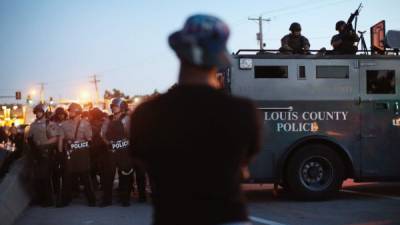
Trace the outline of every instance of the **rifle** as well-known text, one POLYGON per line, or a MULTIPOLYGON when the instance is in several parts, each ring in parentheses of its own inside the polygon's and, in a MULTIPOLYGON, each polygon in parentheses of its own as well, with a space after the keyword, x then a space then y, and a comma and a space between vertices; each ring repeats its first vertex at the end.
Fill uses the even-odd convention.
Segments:
POLYGON ((348 32, 352 30, 357 30, 356 29, 357 25, 357 17, 359 14, 363 6, 361 2, 360 4, 357 9, 356 9, 354 13, 351 13, 351 14, 347 21, 346 26, 346 30, 345 28, 346 32, 348 32), (354 19, 356 19, 355 25, 355 29, 353 29, 353 28, 352 24, 354 19))

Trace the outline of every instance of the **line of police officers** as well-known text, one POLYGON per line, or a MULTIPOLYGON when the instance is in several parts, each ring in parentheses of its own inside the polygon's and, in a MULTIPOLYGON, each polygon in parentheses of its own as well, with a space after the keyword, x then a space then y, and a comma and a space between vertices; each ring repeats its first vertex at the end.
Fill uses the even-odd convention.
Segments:
POLYGON ((44 207, 54 206, 63 207, 69 205, 75 192, 79 192, 80 185, 84 185, 84 190, 89 206, 96 206, 95 187, 98 183, 96 174, 100 175, 101 189, 103 193, 100 207, 112 205, 112 194, 115 174, 118 170, 119 188, 119 200, 123 206, 129 206, 135 173, 139 196, 139 202, 146 202, 146 193, 145 189, 146 181, 145 172, 138 167, 135 167, 133 160, 129 154, 129 129, 130 121, 127 103, 120 98, 112 99, 111 106, 112 115, 107 116, 97 108, 92 109, 89 114, 89 120, 82 117, 82 107, 76 103, 69 104, 68 113, 62 108, 57 108, 52 118, 47 117, 45 105, 38 104, 33 111, 37 119, 31 124, 27 137, 27 141, 30 147, 30 153, 33 171, 34 202, 44 207))

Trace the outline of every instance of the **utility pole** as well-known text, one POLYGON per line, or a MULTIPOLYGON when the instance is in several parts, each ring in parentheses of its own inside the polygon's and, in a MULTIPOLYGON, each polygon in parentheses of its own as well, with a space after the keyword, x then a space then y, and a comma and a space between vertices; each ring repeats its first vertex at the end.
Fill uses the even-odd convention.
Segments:
POLYGON ((95 73, 93 76, 90 76, 91 80, 91 81, 89 82, 94 84, 96 94, 95 95, 95 104, 98 104, 99 96, 98 84, 100 81, 95 73))
POLYGON ((259 41, 260 45, 260 50, 263 50, 264 45, 263 38, 263 23, 264 21, 267 22, 271 21, 270 18, 266 19, 262 18, 262 16, 257 17, 259 18, 248 18, 248 20, 257 21, 259 26, 259 33, 257 33, 257 40, 259 41))
POLYGON ((44 82, 40 83, 39 82, 40 88, 40 103, 44 104, 44 86, 48 84, 46 83, 42 83, 44 82))

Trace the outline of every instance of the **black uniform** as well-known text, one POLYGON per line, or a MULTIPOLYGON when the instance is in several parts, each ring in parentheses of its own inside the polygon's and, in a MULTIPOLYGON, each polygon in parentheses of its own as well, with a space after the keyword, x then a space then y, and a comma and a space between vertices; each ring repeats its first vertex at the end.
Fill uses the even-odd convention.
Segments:
POLYGON ((100 135, 101 129, 103 122, 103 120, 93 120, 91 121, 90 121, 92 128, 93 133, 92 144, 90 151, 91 175, 91 176, 95 189, 100 186, 101 180, 100 183, 97 179, 97 174, 101 174, 102 164, 102 160, 106 153, 106 146, 100 135))
MULTIPOLYGON (((52 177, 54 192, 56 196, 56 201, 59 205, 62 202, 61 191, 62 178, 64 173, 65 161, 66 158, 63 152, 55 151, 54 157, 53 168, 53 175, 52 177)), ((54 121, 57 125, 58 133, 61 133, 61 122, 54 121)))
POLYGON ((62 189, 63 205, 68 205, 72 198, 71 193, 73 178, 75 177, 79 178, 84 187, 89 206, 95 206, 95 197, 92 183, 90 175, 90 163, 89 152, 90 146, 89 142, 92 138, 92 130, 88 121, 84 119, 75 120, 71 118, 70 120, 64 121, 61 126, 61 136, 64 144, 63 149, 67 158, 65 164, 62 189))
POLYGON ((252 103, 246 100, 232 97, 208 86, 180 85, 155 99, 141 104, 135 111, 131 120, 131 139, 133 156, 140 158, 148 170, 150 176, 154 183, 153 191, 154 223, 158 225, 167 224, 181 225, 185 224, 221 224, 240 221, 247 221, 247 214, 240 188, 240 167, 245 164, 259 150, 260 130, 260 121, 255 108, 252 103))
POLYGON ((343 42, 341 44, 333 49, 333 54, 356 54, 357 50, 357 46, 354 46, 354 43, 359 41, 360 39, 356 33, 354 32, 341 32, 341 33, 334 35, 331 40, 331 45, 332 43, 337 41, 340 40, 343 42))
MULTIPOLYGON (((102 130, 102 136, 111 144, 108 147, 108 151, 104 174, 104 189, 103 204, 111 204, 112 200, 112 192, 114 177, 117 167, 118 169, 120 199, 123 205, 130 205, 130 195, 132 191, 134 174, 135 168, 131 157, 129 151, 128 129, 129 125, 129 117, 123 113, 119 119, 115 119, 111 115, 109 120, 104 123, 102 130)), ((142 199, 145 195, 145 173, 141 170, 136 170, 136 176, 138 183, 139 194, 142 199)))

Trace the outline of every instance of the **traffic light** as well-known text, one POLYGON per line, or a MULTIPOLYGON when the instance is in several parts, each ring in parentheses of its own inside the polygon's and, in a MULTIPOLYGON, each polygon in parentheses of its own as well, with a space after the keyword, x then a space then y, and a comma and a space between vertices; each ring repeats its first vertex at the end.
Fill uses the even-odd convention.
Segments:
POLYGON ((18 90, 15 94, 16 100, 21 100, 21 92, 19 91, 18 90))

